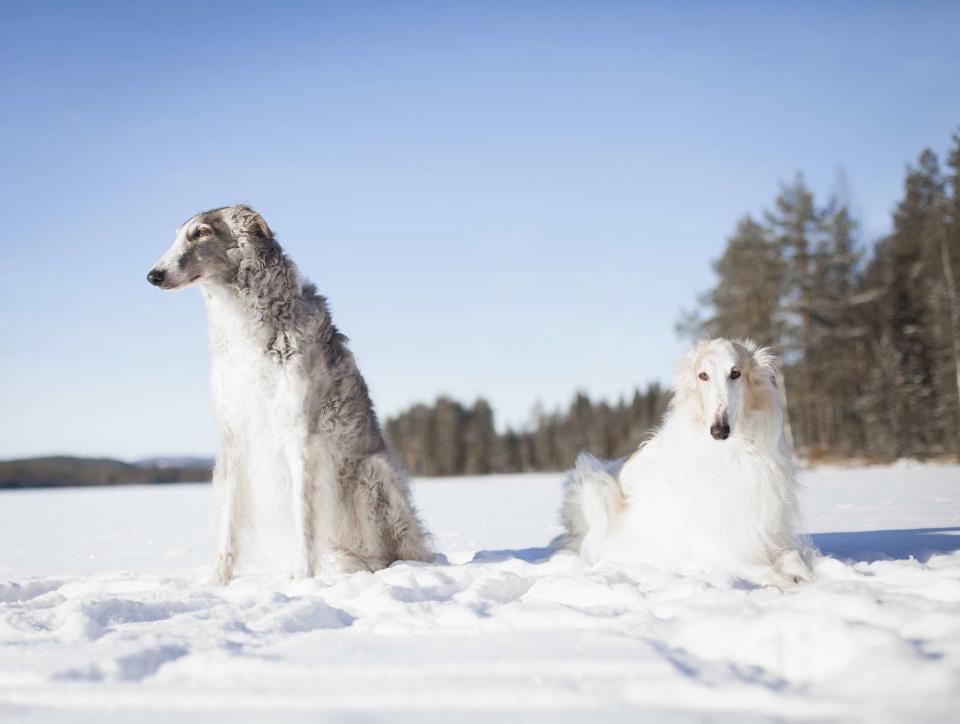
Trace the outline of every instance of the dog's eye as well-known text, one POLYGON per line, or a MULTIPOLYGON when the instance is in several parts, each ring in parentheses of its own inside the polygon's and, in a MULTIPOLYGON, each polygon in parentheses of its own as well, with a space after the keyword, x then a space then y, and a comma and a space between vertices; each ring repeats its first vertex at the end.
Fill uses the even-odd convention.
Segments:
POLYGON ((200 227, 196 230, 195 234, 198 238, 203 237, 210 235, 211 231, 208 227, 200 227))
POLYGON ((698 376, 700 380, 707 381, 709 378, 708 374, 705 372, 701 372, 698 376))
POLYGON ((737 379, 741 376, 741 372, 739 369, 735 368, 731 371, 730 375, 730 379, 734 379, 733 380, 737 379))

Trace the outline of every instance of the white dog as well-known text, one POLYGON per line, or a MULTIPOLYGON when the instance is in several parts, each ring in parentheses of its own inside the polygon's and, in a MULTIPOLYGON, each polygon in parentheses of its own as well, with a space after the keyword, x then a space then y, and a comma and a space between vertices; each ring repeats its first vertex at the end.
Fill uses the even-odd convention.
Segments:
POLYGON ((660 429, 625 462, 603 463, 583 453, 568 477, 562 515, 566 531, 563 542, 588 561, 605 560, 621 564, 646 564, 672 571, 720 570, 758 574, 765 582, 809 580, 811 574, 802 552, 807 550, 797 531, 796 473, 784 434, 784 412, 775 379, 775 360, 770 351, 750 341, 738 342, 719 339, 697 343, 681 360, 675 376, 674 397, 660 429))

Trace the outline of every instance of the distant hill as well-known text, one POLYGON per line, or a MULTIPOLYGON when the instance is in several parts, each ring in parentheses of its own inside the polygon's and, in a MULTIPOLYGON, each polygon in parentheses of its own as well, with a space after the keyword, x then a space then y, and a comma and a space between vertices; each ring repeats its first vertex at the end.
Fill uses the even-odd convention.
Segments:
POLYGON ((133 463, 137 466, 144 468, 181 468, 185 467, 190 468, 212 468, 214 464, 214 457, 178 456, 168 456, 166 457, 155 457, 138 460, 133 463))
POLYGON ((65 456, 51 456, 4 461, 0 461, 0 489, 73 486, 142 484, 159 484, 183 482, 205 482, 210 480, 213 460, 201 458, 159 458, 131 463, 105 458, 85 458, 65 456))

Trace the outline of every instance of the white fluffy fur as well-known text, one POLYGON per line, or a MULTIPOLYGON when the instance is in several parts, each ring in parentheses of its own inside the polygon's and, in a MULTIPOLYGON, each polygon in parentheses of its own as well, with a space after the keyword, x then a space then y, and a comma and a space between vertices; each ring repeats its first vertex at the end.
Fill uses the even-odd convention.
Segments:
POLYGON ((682 359, 676 371, 673 399, 660 429, 627 460, 604 464, 584 452, 568 477, 562 517, 566 528, 565 543, 589 561, 604 560, 627 565, 640 563, 677 571, 718 569, 764 576, 773 572, 770 581, 800 581, 811 576, 803 554, 807 549, 798 534, 797 481, 790 451, 784 436, 784 412, 775 380, 775 361, 770 351, 752 343, 719 339, 697 343, 682 359), (729 424, 729 438, 715 439, 721 435, 722 423, 729 424), (741 375, 731 379, 734 369, 741 375))
MULTIPOLYGON (((218 551, 217 580, 226 583, 240 560, 246 568, 287 569, 294 578, 312 575, 314 571, 308 561, 315 555, 322 569, 330 552, 329 545, 315 552, 307 551, 308 535, 293 526, 311 515, 303 509, 308 497, 297 492, 304 485, 293 476, 303 470, 308 447, 301 432, 308 427, 304 408, 296 403, 304 397, 309 383, 300 367, 275 365, 255 344, 254 324, 241 313, 229 292, 213 287, 202 289, 207 303, 211 354, 210 377, 214 406, 221 424, 221 450, 217 458, 213 506, 218 551), (261 480, 268 484, 251 484, 261 480)), ((315 472, 313 516, 339 516, 331 460, 332 452, 322 448, 322 438, 315 438, 309 445, 315 472)), ((326 519, 315 523, 316 530, 335 530, 337 519, 326 519)))

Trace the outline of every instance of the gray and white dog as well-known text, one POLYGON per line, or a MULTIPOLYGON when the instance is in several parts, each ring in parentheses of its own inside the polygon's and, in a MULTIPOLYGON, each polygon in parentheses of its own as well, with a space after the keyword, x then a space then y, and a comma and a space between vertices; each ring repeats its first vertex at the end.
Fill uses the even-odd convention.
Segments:
POLYGON ((286 553, 293 577, 310 577, 320 568, 338 570, 377 570, 397 560, 431 561, 427 535, 412 505, 407 475, 387 445, 371 403, 367 387, 342 334, 334 326, 324 297, 300 276, 294 264, 287 258, 264 219, 247 205, 214 209, 191 217, 177 231, 173 244, 148 274, 148 282, 168 291, 199 283, 207 305, 211 356, 211 382, 221 444, 213 477, 218 503, 216 581, 225 584, 232 578, 257 505, 275 505, 284 511, 276 531, 267 531, 267 539, 292 533, 291 550, 286 553))

